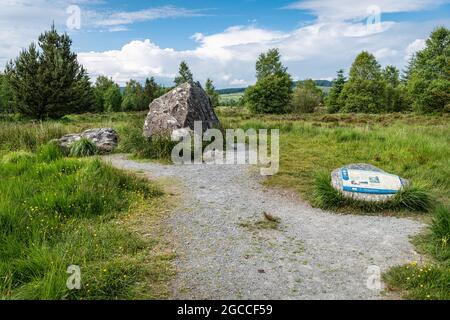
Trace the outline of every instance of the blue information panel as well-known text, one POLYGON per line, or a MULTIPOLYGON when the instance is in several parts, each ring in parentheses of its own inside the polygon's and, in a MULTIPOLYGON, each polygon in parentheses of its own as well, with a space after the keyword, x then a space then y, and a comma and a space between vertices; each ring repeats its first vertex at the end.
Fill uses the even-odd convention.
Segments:
POLYGON ((351 169, 342 169, 341 172, 343 191, 376 194, 395 194, 401 189, 402 185, 401 179, 398 176, 382 172, 363 170, 351 169))

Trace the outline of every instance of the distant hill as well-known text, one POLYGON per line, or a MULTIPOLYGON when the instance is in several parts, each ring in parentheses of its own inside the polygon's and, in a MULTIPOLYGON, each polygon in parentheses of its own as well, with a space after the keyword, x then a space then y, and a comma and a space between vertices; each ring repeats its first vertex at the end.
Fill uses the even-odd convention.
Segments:
MULTIPOLYGON (((246 88, 225 88, 227 89, 222 89, 216 90, 218 93, 222 95, 227 94, 235 94, 244 92, 246 88)), ((328 80, 314 80, 317 86, 322 88, 323 89, 325 88, 324 92, 325 91, 329 91, 325 89, 328 88, 332 87, 332 82, 328 80)), ((293 83, 295 87, 299 81, 293 83)))

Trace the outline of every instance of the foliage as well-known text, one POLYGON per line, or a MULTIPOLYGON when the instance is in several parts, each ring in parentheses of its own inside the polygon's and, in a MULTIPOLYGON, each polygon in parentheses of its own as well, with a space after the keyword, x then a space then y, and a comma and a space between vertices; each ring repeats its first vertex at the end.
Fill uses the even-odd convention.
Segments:
POLYGON ((385 87, 385 83, 382 78, 380 66, 373 55, 363 50, 356 58, 351 67, 348 81, 345 84, 339 98, 339 103, 342 107, 342 111, 347 112, 379 113, 383 111, 385 107, 383 98, 385 87))
POLYGON ((0 113, 11 113, 14 111, 13 108, 13 94, 12 89, 9 82, 7 80, 6 76, 1 73, 0 74, 0 113))
POLYGON ((86 138, 81 138, 81 139, 71 144, 70 148, 69 155, 73 157, 83 157, 92 156, 96 154, 97 152, 97 148, 95 144, 90 140, 86 138))
POLYGON ((135 80, 131 79, 126 85, 123 95, 122 106, 122 111, 135 111, 146 110, 148 107, 147 100, 144 94, 144 90, 141 84, 135 80))
POLYGON ((339 97, 344 87, 346 80, 343 69, 341 69, 337 72, 337 76, 336 79, 334 79, 332 83, 332 87, 325 101, 327 108, 327 109, 329 113, 333 113, 337 112, 341 109, 341 105, 339 103, 339 97))
POLYGON ((450 110, 450 75, 449 71, 450 59, 450 30, 445 27, 440 27, 435 29, 427 40, 425 48, 414 55, 409 64, 407 72, 407 85, 408 91, 411 96, 415 110, 422 112, 441 112, 450 110))
POLYGON ((53 24, 50 30, 40 35, 38 44, 41 50, 40 52, 33 42, 27 50, 23 50, 15 60, 8 63, 6 67, 6 77, 14 96, 14 110, 22 114, 36 119, 51 118, 59 118, 66 114, 90 111, 95 105, 95 97, 86 72, 77 60, 77 55, 70 50, 72 42, 67 34, 59 35, 53 24))
POLYGON ((213 107, 215 107, 219 106, 219 95, 217 91, 216 91, 212 80, 208 78, 205 85, 205 90, 208 95, 209 96, 213 107))
POLYGON ((176 86, 178 86, 184 83, 193 81, 193 75, 189 67, 185 61, 183 61, 180 63, 179 70, 179 75, 175 78, 174 82, 176 86))
POLYGON ((257 81, 255 85, 247 88, 244 94, 243 100, 250 110, 254 113, 284 113, 288 111, 291 105, 292 93, 292 80, 285 67, 283 67, 278 49, 271 49, 266 53, 262 53, 259 57, 256 63, 257 81))
POLYGON ((97 107, 97 111, 107 112, 116 111, 120 111, 121 107, 122 99, 122 95, 119 87, 113 80, 103 76, 97 78, 94 88, 95 95, 97 99, 98 106, 97 107))
POLYGON ((323 93, 321 89, 317 88, 315 82, 310 79, 300 82, 299 82, 293 94, 292 111, 296 113, 311 113, 315 111, 317 107, 321 104, 323 97, 323 93))

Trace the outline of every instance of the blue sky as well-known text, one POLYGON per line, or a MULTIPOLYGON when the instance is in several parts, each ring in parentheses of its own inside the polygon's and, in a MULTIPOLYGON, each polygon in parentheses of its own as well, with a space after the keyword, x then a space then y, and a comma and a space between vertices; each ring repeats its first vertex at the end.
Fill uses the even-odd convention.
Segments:
POLYGON ((434 27, 441 25, 449 26, 450 4, 448 0, 344 0, 264 1, 260 0, 220 1, 209 0, 203 1, 175 1, 63 0, 0 0, 2 7, 0 14, 0 68, 9 59, 14 57, 54 21, 58 30, 68 32, 73 40, 73 48, 93 79, 100 75, 107 75, 122 85, 131 77, 140 81, 153 75, 160 83, 170 85, 182 59, 189 63, 196 79, 203 82, 210 76, 219 88, 246 86, 254 82, 254 64, 258 54, 272 47, 280 48, 284 62, 295 79, 332 79, 339 68, 348 70, 356 54, 362 50, 367 50, 373 53, 382 65, 393 64, 402 69, 411 53, 423 48, 425 40, 434 27))

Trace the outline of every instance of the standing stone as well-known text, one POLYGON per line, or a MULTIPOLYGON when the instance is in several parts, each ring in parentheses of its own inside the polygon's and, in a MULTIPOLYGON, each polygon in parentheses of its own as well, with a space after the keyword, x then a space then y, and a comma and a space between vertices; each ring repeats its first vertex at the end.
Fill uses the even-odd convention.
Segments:
POLYGON ((185 128, 193 130, 195 121, 202 121, 204 130, 221 126, 214 111, 209 97, 198 83, 189 82, 181 85, 175 88, 166 94, 155 100, 150 104, 149 109, 150 109, 145 121, 143 130, 146 137, 150 137, 156 134, 166 134, 171 135, 174 130, 185 128))

